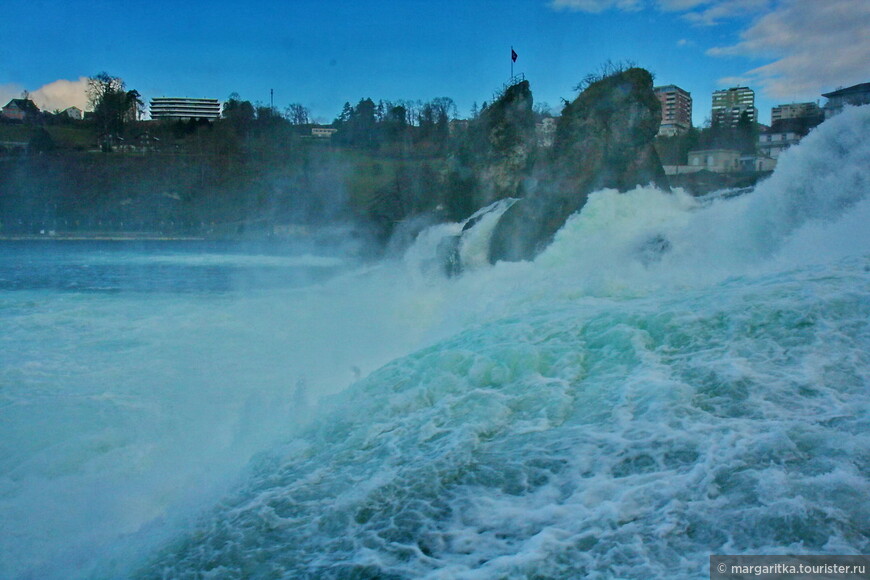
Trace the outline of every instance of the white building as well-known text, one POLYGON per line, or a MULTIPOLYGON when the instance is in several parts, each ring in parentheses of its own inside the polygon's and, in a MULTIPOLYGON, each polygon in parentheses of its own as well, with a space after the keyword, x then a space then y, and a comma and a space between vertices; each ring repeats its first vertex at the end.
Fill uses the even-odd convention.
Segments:
POLYGON ((337 131, 337 129, 333 127, 318 126, 311 128, 311 136, 318 138, 331 138, 337 131))
POLYGON ((221 112, 221 104, 219 100, 213 99, 169 98, 163 97, 159 98, 152 98, 150 104, 150 111, 151 119, 156 120, 166 119, 173 120, 206 119, 211 120, 220 118, 221 112))
POLYGON ((761 133, 759 136, 758 147, 759 152, 763 155, 776 160, 784 150, 796 144, 801 140, 802 136, 799 132, 792 130, 775 130, 771 129, 761 133))
POLYGON ((71 119, 78 120, 83 120, 83 111, 77 107, 73 106, 67 108, 60 112, 60 115, 66 116, 71 119))
POLYGON ((741 170, 741 152, 733 150, 715 149, 713 150, 706 150, 690 151, 688 154, 689 167, 698 170, 705 170, 718 173, 725 173, 741 170))

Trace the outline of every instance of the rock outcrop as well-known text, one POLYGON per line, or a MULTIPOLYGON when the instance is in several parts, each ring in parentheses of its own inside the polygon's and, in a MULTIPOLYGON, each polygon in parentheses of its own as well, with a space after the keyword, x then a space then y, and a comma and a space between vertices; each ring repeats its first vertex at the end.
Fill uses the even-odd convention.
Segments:
POLYGON ((459 220, 473 212, 503 198, 524 196, 525 183, 531 174, 535 162, 536 152, 535 123, 532 109, 533 99, 528 81, 522 81, 505 89, 496 100, 482 110, 479 117, 471 122, 463 145, 452 159, 448 187, 455 200, 448 199, 448 204, 451 208, 451 218, 459 220))
POLYGON ((648 71, 638 68, 631 68, 590 84, 573 102, 567 104, 557 125, 554 144, 549 158, 539 160, 534 169, 532 182, 536 185, 521 199, 502 215, 491 237, 489 258, 492 263, 502 260, 514 261, 531 259, 547 246, 569 216, 583 207, 589 194, 600 189, 609 188, 626 191, 640 185, 653 184, 667 191, 667 180, 653 144, 661 119, 661 106, 653 92, 653 79, 648 71))

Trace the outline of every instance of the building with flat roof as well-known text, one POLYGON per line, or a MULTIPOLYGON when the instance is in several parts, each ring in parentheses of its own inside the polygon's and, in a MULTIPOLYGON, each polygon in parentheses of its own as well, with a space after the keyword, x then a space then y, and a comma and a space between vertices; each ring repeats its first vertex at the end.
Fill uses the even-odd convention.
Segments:
POLYGON ((662 119, 658 135, 672 136, 687 132, 692 126, 692 99, 690 93, 674 85, 654 87, 654 91, 662 106, 662 119))
POLYGON ((782 122, 777 122, 779 128, 762 130, 758 137, 758 143, 757 148, 759 152, 765 156, 776 160, 784 150, 799 143, 804 135, 798 131, 787 127, 788 123, 782 122))
POLYGON ((330 138, 337 132, 336 128, 329 126, 315 126, 311 128, 311 136, 319 138, 330 138))
POLYGON ((813 102, 797 103, 779 105, 771 109, 771 123, 781 120, 790 119, 796 119, 809 118, 821 116, 822 112, 817 103, 813 102))
POLYGON ((870 82, 868 82, 841 89, 831 92, 823 94, 828 100, 824 108, 825 114, 825 118, 829 118, 834 115, 842 111, 845 106, 849 105, 854 106, 858 106, 870 104, 870 82))
POLYGON ((712 121, 714 126, 725 127, 736 127, 745 113, 751 122, 756 122, 758 118, 758 112, 755 106, 755 95, 753 90, 747 87, 735 87, 718 91, 713 92, 712 107, 712 121))
POLYGON ((152 98, 150 104, 150 111, 151 119, 156 120, 166 119, 173 120, 206 119, 213 120, 220 118, 221 112, 221 102, 216 99, 168 98, 162 97, 160 98, 152 98))
POLYGON ((735 150, 719 149, 713 149, 711 150, 702 150, 690 151, 688 154, 689 167, 695 170, 705 170, 717 173, 726 173, 740 170, 740 163, 741 153, 735 150))

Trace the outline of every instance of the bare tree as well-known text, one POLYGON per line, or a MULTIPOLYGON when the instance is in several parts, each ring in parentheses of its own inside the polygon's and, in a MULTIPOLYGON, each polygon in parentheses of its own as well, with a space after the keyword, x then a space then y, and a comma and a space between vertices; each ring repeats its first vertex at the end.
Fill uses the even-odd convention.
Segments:
POLYGON ((144 106, 139 93, 135 90, 126 91, 125 83, 121 78, 110 76, 107 72, 103 72, 88 79, 87 95, 90 107, 93 111, 99 133, 99 138, 105 150, 110 149, 112 141, 123 134, 124 128, 127 123, 138 120, 140 114, 144 106))
POLYGON ((293 125, 305 125, 310 123, 310 111, 302 105, 297 103, 294 103, 287 106, 285 110, 285 118, 293 125))

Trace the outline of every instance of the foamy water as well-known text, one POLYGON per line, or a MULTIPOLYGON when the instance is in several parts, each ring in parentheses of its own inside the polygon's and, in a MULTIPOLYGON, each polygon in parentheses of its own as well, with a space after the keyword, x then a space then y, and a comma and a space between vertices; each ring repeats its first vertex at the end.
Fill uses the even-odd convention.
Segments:
MULTIPOLYGON (((361 269, 348 262, 304 261, 336 268, 329 277, 292 285, 191 290, 170 285, 144 291, 81 292, 52 286, 4 291, 0 321, 0 578, 354 578, 705 577, 710 553, 868 553, 870 330, 870 199, 870 107, 829 120, 783 157, 777 172, 748 195, 704 203, 680 192, 670 195, 643 187, 625 194, 598 191, 534 262, 485 264, 486 219, 468 233, 461 248, 467 266, 461 277, 446 279, 434 259, 440 238, 459 233, 462 224, 440 225, 423 233, 403 259, 361 269)), ((221 268, 220 256, 181 256, 179 268, 221 268)), ((120 263, 163 263, 170 258, 142 252, 115 256, 120 263)), ((253 257, 261 266, 295 268, 298 264, 253 257)))

